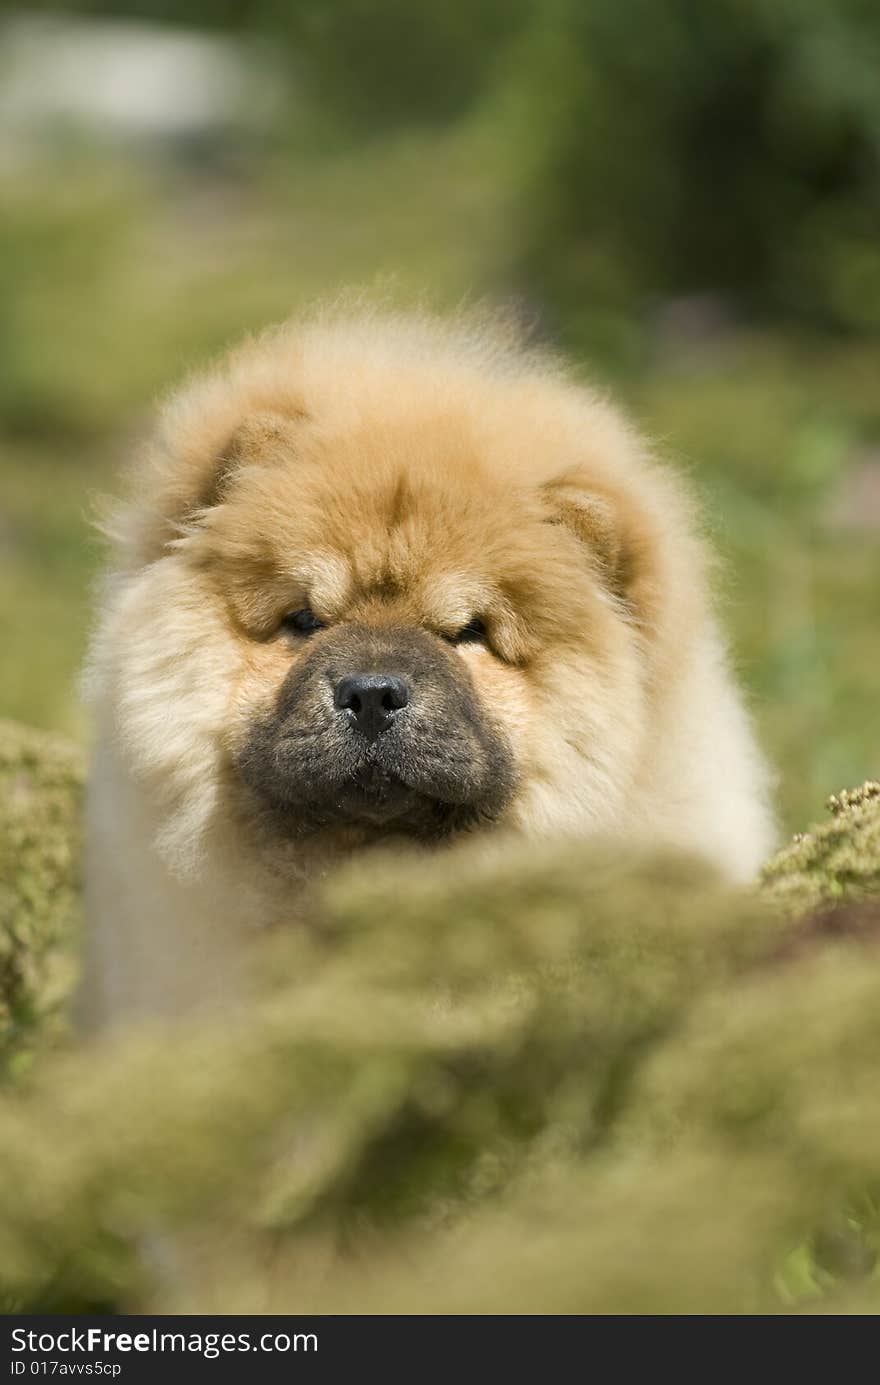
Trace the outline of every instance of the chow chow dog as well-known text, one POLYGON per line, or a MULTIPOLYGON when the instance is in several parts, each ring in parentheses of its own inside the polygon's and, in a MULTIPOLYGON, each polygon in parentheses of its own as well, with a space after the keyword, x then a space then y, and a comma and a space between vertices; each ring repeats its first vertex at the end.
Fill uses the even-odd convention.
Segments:
POLYGON ((311 882, 337 863, 381 845, 437 849, 459 840, 591 838, 619 850, 671 847, 704 857, 734 882, 748 880, 772 844, 766 773, 726 660, 710 600, 710 565, 688 493, 611 404, 571 378, 559 361, 521 346, 513 330, 493 322, 358 310, 320 313, 249 343, 172 398, 110 524, 115 560, 103 586, 87 681, 98 729, 88 806, 86 1009, 95 1025, 184 1012, 234 988, 249 935, 296 922, 311 882))

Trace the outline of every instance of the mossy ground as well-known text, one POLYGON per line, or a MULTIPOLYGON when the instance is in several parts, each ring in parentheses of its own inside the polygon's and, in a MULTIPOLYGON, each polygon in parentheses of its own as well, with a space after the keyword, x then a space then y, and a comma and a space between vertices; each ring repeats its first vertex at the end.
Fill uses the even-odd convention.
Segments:
POLYGON ((4 726, 0 742, 6 801, 0 844, 5 871, 0 953, 16 960, 0 973, 7 1064, 0 1121, 0 1300, 9 1312, 86 1310, 553 1313, 874 1311, 880 1310, 880 1094, 875 1077, 880 1050, 880 797, 869 787, 845 798, 836 815, 771 861, 758 891, 723 890, 700 866, 679 859, 611 860, 574 845, 479 860, 462 848, 454 861, 397 858, 348 869, 326 885, 306 931, 267 942, 261 996, 242 1013, 104 1044, 58 1043, 75 939, 79 757, 57 740, 4 726))
POLYGON ((0 1074, 18 1071, 27 1063, 33 1047, 59 1035, 64 1026, 63 1005, 72 984, 74 972, 73 953, 79 930, 80 809, 83 769, 81 752, 62 738, 32 731, 0 720, 0 1074))

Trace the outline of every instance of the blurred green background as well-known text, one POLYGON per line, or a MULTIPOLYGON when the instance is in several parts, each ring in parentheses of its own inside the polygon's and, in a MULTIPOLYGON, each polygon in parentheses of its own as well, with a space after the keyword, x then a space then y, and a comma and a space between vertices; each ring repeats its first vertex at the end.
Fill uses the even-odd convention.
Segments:
POLYGON ((483 296, 513 305, 536 335, 569 350, 584 375, 609 385, 695 481, 721 554, 720 599, 765 744, 780 770, 779 804, 787 828, 816 816, 827 793, 880 771, 880 13, 876 0, 247 0, 58 4, 0 14, 0 634, 0 715, 86 734, 76 688, 101 546, 89 529, 90 506, 148 424, 151 399, 228 342, 346 285, 381 285, 392 297, 444 306, 483 296))

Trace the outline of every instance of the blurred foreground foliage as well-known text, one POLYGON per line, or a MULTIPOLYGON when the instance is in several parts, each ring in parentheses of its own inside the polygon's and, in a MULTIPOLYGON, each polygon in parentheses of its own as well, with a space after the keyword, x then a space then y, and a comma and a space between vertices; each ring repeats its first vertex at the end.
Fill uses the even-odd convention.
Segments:
MULTIPOLYGON (((779 855, 756 893, 724 891, 698 866, 679 860, 612 861, 573 845, 479 859, 461 849, 452 873, 445 858, 376 861, 342 872, 323 888, 304 934, 267 941, 259 996, 235 1013, 48 1055, 8 1078, 0 1104, 0 1297, 7 1311, 264 1311, 481 1313, 876 1312, 880 1306, 880 1093, 880 786, 869 786, 837 802, 835 817, 779 855)), ((26 913, 41 917, 32 881, 56 869, 55 833, 58 743, 21 732, 19 759, 44 786, 45 810, 26 794, 2 826, 6 841, 44 834, 45 870, 32 862, 12 879, 26 913)), ((58 930, 54 886, 46 883, 46 939, 31 928, 32 947, 70 953, 70 931, 58 930)))

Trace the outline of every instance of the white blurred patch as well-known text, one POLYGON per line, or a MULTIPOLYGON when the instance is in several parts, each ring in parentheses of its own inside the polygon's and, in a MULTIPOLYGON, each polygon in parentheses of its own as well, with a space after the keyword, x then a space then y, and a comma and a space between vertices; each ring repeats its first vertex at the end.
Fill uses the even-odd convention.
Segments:
POLYGON ((268 54, 233 39, 192 30, 120 20, 17 14, 6 19, 0 28, 0 126, 2 142, 47 140, 62 134, 122 142, 185 143, 228 132, 257 133, 266 128, 276 114, 282 97, 282 81, 268 54))

